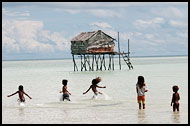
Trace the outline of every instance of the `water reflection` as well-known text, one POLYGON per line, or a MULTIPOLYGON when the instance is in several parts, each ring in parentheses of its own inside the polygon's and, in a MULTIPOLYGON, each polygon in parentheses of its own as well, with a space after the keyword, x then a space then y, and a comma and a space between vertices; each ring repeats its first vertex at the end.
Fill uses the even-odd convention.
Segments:
POLYGON ((24 107, 19 107, 19 114, 20 118, 22 116, 24 116, 24 107))
POLYGON ((145 110, 138 110, 138 116, 137 114, 138 118, 138 123, 141 124, 147 123, 146 112, 145 110))
POLYGON ((180 123, 180 112, 178 111, 176 112, 172 112, 172 119, 173 123, 180 123))

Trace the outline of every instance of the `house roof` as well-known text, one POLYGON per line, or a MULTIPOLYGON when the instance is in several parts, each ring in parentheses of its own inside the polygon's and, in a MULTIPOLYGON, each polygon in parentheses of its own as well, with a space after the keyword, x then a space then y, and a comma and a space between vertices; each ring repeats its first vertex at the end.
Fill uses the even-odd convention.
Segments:
POLYGON ((71 40, 72 41, 83 41, 87 40, 93 36, 97 31, 92 31, 94 32, 82 32, 71 40))
MULTIPOLYGON (((85 41, 92 37, 92 36, 98 32, 103 32, 100 30, 96 31, 90 32, 82 32, 71 40, 71 42, 74 41, 85 41)), ((106 35, 115 40, 115 39, 106 34, 106 35)), ((105 34, 105 33, 104 32, 104 34, 105 34)))

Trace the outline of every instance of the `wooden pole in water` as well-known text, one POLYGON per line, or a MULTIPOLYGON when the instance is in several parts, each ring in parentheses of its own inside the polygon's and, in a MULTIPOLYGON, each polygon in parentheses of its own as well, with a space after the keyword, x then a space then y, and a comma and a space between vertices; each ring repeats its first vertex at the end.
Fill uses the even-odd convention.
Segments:
POLYGON ((118 34, 118 46, 119 58, 119 63, 120 69, 121 71, 121 67, 120 54, 120 49, 119 36, 119 31, 118 34))
POLYGON ((73 58, 74 68, 74 72, 76 67, 77 71, 78 71, 78 69, 75 61, 74 54, 72 54, 73 58))

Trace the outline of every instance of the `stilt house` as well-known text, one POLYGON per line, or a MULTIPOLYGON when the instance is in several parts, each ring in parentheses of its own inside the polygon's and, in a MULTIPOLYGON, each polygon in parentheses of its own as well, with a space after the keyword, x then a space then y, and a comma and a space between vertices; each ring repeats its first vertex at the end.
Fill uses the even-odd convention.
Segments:
POLYGON ((90 32, 83 32, 78 35, 71 40, 71 53, 74 54, 82 54, 99 53, 109 53, 114 51, 114 41, 115 39, 106 34, 100 30, 96 31, 90 32))

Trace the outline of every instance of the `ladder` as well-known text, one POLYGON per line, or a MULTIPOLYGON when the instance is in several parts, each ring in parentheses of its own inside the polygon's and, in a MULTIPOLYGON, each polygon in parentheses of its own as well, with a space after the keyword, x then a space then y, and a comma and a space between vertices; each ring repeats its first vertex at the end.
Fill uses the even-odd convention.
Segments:
POLYGON ((124 53, 124 52, 120 55, 122 55, 123 59, 127 65, 128 65, 129 69, 133 69, 133 67, 130 61, 130 59, 128 53, 124 53))

